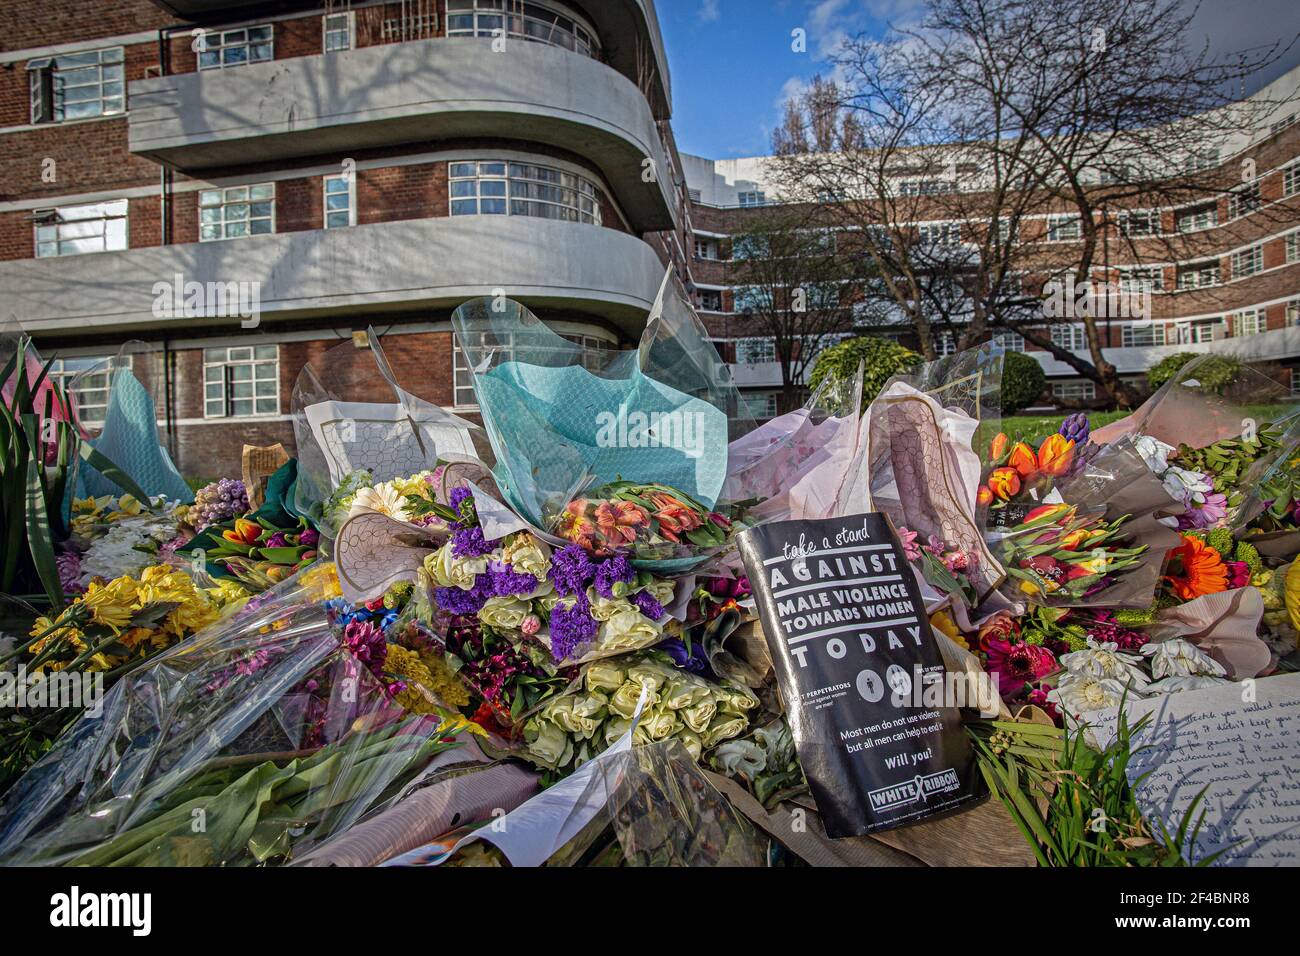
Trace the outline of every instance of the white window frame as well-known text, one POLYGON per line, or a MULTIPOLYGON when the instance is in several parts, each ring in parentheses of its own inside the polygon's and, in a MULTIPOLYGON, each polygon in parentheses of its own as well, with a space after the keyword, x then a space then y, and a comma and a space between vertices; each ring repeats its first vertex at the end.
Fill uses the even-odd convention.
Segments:
POLYGON ((97 203, 57 207, 35 211, 33 215, 33 229, 34 253, 36 258, 52 258, 127 250, 130 244, 129 200, 121 199, 97 203), (76 251, 63 251, 63 244, 94 238, 99 238, 101 248, 76 251), (85 231, 82 225, 99 222, 99 233, 88 235, 64 235, 65 230, 69 233, 85 231), (100 209, 100 214, 73 217, 78 211, 100 209), (120 234, 121 245, 109 245, 114 234, 120 234), (42 253, 42 246, 48 247, 53 242, 56 251, 42 253), (120 214, 110 212, 107 207, 120 207, 120 214), (114 229, 109 224, 121 222, 120 229, 114 229), (49 235, 50 230, 54 230, 53 237, 49 235))
POLYGON ((1245 309, 1234 315, 1232 325, 1234 337, 1239 337, 1258 334, 1267 330, 1267 314, 1265 309, 1261 308, 1245 309))
POLYGON ((923 244, 944 246, 961 244, 961 221, 944 221, 942 222, 930 222, 918 224, 917 231, 918 241, 923 244))
POLYGON ((1163 346, 1168 344, 1166 326, 1162 323, 1146 321, 1132 323, 1124 326, 1121 331, 1122 339, 1122 347, 1129 348, 1163 346))
POLYGON ((1227 202, 1227 218, 1229 222, 1256 211, 1262 206, 1262 195, 1259 178, 1235 188, 1229 195, 1227 202))
POLYGON ((199 208, 199 230, 201 242, 210 242, 249 238, 255 236, 276 234, 276 186, 275 182, 229 187, 221 187, 199 191, 196 198, 199 208), (227 207, 249 206, 248 214, 241 218, 226 218, 227 207), (242 234, 227 235, 226 226, 240 222, 247 223, 248 230, 242 234), (270 205, 270 216, 252 216, 252 205, 266 203, 270 205), (204 222, 204 209, 221 209, 221 217, 214 222, 204 222), (220 225, 221 235, 204 237, 204 226, 220 225), (269 221, 270 231, 253 232, 253 224, 254 222, 269 221), (270 189, 269 197, 253 198, 254 190, 270 189), (210 197, 215 193, 221 197, 218 203, 205 202, 205 198, 210 197), (246 192, 246 199, 237 198, 241 191, 246 192))
POLYGON ((733 313, 742 314, 747 306, 755 312, 762 310, 774 310, 775 304, 772 290, 759 286, 738 286, 733 289, 733 313), (757 304, 747 305, 752 297, 757 300, 757 304))
POLYGON ((558 20, 568 21, 571 30, 556 23, 550 24, 552 37, 557 26, 560 34, 571 38, 573 46, 546 38, 538 33, 529 33, 529 24, 534 24, 539 31, 548 25, 522 4, 506 4, 506 9, 501 8, 500 0, 448 0, 445 11, 447 37, 500 37, 503 29, 508 39, 540 43, 599 59, 602 53, 599 38, 593 26, 570 8, 540 0, 530 0, 528 6, 549 10, 558 20), (473 17, 473 27, 452 26, 453 18, 473 17))
POLYGON ((530 160, 453 160, 448 162, 448 215, 453 216, 522 216, 580 223, 599 226, 603 224, 602 201, 605 195, 600 184, 587 175, 564 168, 530 160), (536 216, 529 212, 516 212, 517 204, 568 210, 573 216, 536 216), (556 174, 563 179, 558 183, 525 175, 519 172, 530 169, 556 174), (547 198, 540 193, 543 189, 573 193, 573 202, 547 198), (483 212, 484 200, 502 202, 502 212, 483 212), (482 185, 502 183, 501 194, 484 194, 482 185), (457 188, 462 188, 465 183, 474 183, 474 195, 456 195, 457 188), (474 202, 474 212, 457 211, 457 206, 474 202), (516 183, 526 188, 523 195, 516 195, 516 183), (466 172, 465 167, 473 167, 473 175, 466 172), (538 196, 531 193, 533 186, 539 191, 538 196), (584 198, 590 205, 590 210, 583 206, 584 198))
POLYGON ((1264 251, 1263 243, 1259 243, 1233 253, 1231 257, 1231 270, 1233 279, 1243 278, 1255 275, 1263 270, 1264 251))
POLYGON ((1294 160, 1283 168, 1283 197, 1288 198, 1300 193, 1300 160, 1294 160))
POLYGON ((1300 297, 1287 302, 1286 307, 1286 322, 1287 326, 1300 326, 1300 297))
POLYGON ((1047 242, 1068 242, 1082 240, 1082 229, 1081 216, 1076 214, 1049 217, 1047 227, 1047 242), (1065 234, 1067 225, 1073 225, 1073 235, 1065 234))
POLYGON ((1007 352, 1026 352, 1026 341, 1022 334, 1011 331, 1004 331, 993 336, 993 343, 1000 346, 1007 352))
POLYGON ((56 358, 51 361, 49 376, 62 390, 76 398, 78 418, 82 423, 96 425, 104 422, 111 395, 113 375, 119 369, 132 369, 134 356, 127 354, 120 356, 101 356, 56 358), (73 389, 74 379, 86 372, 80 385, 73 389), (89 371, 102 364, 104 368, 89 371))
POLYGON ((1071 323, 1058 323, 1050 326, 1049 334, 1054 345, 1072 352, 1081 351, 1087 348, 1086 334, 1083 325, 1071 323))
POLYGON ((1094 382, 1085 379, 1081 380, 1051 383, 1051 393, 1054 399, 1072 401, 1091 401, 1096 399, 1096 387, 1094 382))
POLYGON ((722 290, 710 289, 705 289, 699 291, 700 297, 700 310, 713 313, 721 313, 724 311, 722 294, 722 290), (704 299, 706 295, 717 296, 717 307, 713 308, 704 299))
POLYGON ((1176 270, 1176 286, 1178 290, 1187 290, 1213 287, 1222 284, 1222 269, 1220 261, 1216 259, 1211 261, 1207 260, 1195 263, 1190 263, 1185 267, 1176 270), (1184 281, 1190 277, 1193 281, 1184 281))
POLYGON ((1227 329, 1223 317, 1176 323, 1175 332, 1176 344, 1180 345, 1191 344, 1203 344, 1220 340, 1225 337, 1227 329))
POLYGON ((745 408, 750 417, 760 421, 775 418, 780 407, 778 406, 779 393, 771 391, 763 392, 742 393, 742 399, 745 403, 745 408), (764 402, 764 406, 761 411, 756 412, 754 405, 758 401, 764 402))
POLYGON ((280 358, 278 345, 259 345, 205 348, 202 353, 203 365, 203 419, 239 419, 271 417, 280 414, 280 358), (271 383, 274 389, 274 409, 259 411, 257 403, 271 401, 270 395, 258 395, 258 384, 271 383), (247 382, 252 386, 250 396, 233 396, 233 386, 247 382), (235 411, 234 402, 252 402, 252 413, 245 415, 235 411), (247 379, 236 377, 236 369, 248 368, 252 371, 247 379), (220 413, 215 413, 210 410, 214 402, 220 404, 220 413), (274 350, 274 357, 267 357, 263 353, 267 350, 274 350), (210 393, 215 386, 221 390, 215 397, 210 393), (258 374, 268 368, 273 369, 272 374, 258 374))
POLYGON ((1285 262, 1290 263, 1300 261, 1300 229, 1296 229, 1286 234, 1285 239, 1285 262))
POLYGON ((1154 209, 1133 209, 1120 214, 1118 222, 1121 235, 1130 238, 1138 238, 1159 236, 1161 232, 1161 220, 1159 211, 1154 209), (1134 231, 1134 223, 1145 223, 1145 228, 1134 231))
POLYGON ((357 225, 357 209, 355 177, 347 174, 328 175, 322 178, 323 228, 327 229, 348 227, 357 225), (331 196, 337 196, 341 194, 337 191, 331 192, 329 187, 331 182, 341 182, 345 183, 346 189, 342 194, 347 196, 348 201, 346 211, 348 218, 348 223, 331 225, 330 220, 331 215, 342 211, 337 209, 331 209, 329 205, 331 196))
POLYGON ((1119 287, 1122 292, 1160 292, 1164 291, 1163 278, 1163 268, 1156 266, 1120 268, 1119 273, 1119 287))
POLYGON ((355 11, 350 10, 340 13, 328 13, 322 15, 322 52, 327 54, 352 50, 355 46, 355 11), (330 35, 339 33, 346 31, 347 46, 330 48, 329 42, 330 35), (330 26, 330 20, 341 20, 346 24, 343 28, 330 26))
POLYGON ((747 190, 738 192, 737 199, 739 207, 744 208, 755 208, 762 207, 767 205, 767 198, 765 192, 760 190, 747 190))
POLYGON ((57 55, 28 61, 30 119, 33 124, 75 122, 107 116, 124 115, 127 111, 127 89, 124 47, 117 46, 57 55), (85 103, 99 103, 98 112, 67 116, 68 105, 79 106, 85 103), (98 95, 67 103, 68 90, 87 90, 98 89, 98 95), (71 75, 95 70, 96 78, 87 82, 76 82, 69 88, 67 81, 71 75), (119 92, 105 94, 105 87, 117 85, 119 92), (105 76, 106 71, 113 72, 116 76, 105 76))
POLYGON ((1188 233, 1202 231, 1218 226, 1218 214, 1217 203, 1211 202, 1193 207, 1189 210, 1181 211, 1176 215, 1176 228, 1179 233, 1188 233))
POLYGON ((203 39, 208 48, 196 53, 197 68, 200 72, 232 68, 273 61, 275 57, 275 31, 273 23, 262 23, 232 29, 204 31, 203 39), (225 51, 244 48, 247 55, 246 59, 227 63, 225 51), (253 60, 253 46, 267 46, 267 55, 253 60), (255 41, 249 35, 254 31, 267 31, 266 39, 255 41), (240 42, 226 43, 226 37, 243 33, 245 38, 240 42), (204 58, 216 53, 217 62, 204 64, 204 58), (213 44, 213 37, 217 37, 217 42, 213 44))
POLYGON ((775 338, 769 336, 740 337, 734 341, 736 359, 736 364, 750 366, 761 364, 769 364, 777 362, 776 345, 775 338))
POLYGON ((719 261, 719 245, 717 239, 707 238, 701 238, 697 237, 694 241, 695 245, 695 255, 697 259, 704 261, 719 261))

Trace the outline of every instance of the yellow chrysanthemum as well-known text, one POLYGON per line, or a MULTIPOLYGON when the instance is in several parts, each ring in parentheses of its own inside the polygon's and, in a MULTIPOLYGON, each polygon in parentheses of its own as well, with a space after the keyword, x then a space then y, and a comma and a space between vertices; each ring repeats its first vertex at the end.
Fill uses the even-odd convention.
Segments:
POLYGON ((108 628, 117 634, 127 625, 138 608, 137 601, 138 590, 136 581, 127 575, 101 585, 93 580, 76 602, 90 611, 90 621, 108 628))

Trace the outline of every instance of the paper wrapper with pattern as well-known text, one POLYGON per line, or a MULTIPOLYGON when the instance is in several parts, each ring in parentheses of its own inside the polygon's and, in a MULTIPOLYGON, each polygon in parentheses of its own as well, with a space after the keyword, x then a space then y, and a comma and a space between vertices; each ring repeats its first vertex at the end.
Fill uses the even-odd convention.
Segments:
POLYGON ((321 602, 337 593, 328 566, 314 568, 251 600, 245 609, 166 651, 123 678, 105 696, 101 714, 83 716, 11 790, 0 813, 0 862, 18 865, 243 865, 284 862, 388 805, 447 745, 442 738, 458 732, 433 717, 411 717, 393 702, 370 669, 342 646, 321 602))
POLYGON ((1228 678, 1238 680, 1259 676, 1269 670, 1272 663, 1272 655, 1267 645, 1258 636, 1258 628, 1264 612, 1263 600, 1257 588, 1248 587, 1202 596, 1179 606, 1162 610, 1150 631, 1153 641, 1180 638, 1193 644, 1224 666, 1228 678))
MULTIPOLYGON (((298 511, 318 516, 319 506, 351 473, 365 470, 376 483, 433 469, 442 458, 489 456, 488 443, 477 426, 404 389, 398 382, 373 329, 366 332, 363 348, 351 341, 338 346, 304 366, 295 385, 291 404, 299 459, 298 511), (373 400, 386 392, 394 399, 389 403, 373 400)), ((322 526, 321 531, 331 538, 338 529, 322 526)))

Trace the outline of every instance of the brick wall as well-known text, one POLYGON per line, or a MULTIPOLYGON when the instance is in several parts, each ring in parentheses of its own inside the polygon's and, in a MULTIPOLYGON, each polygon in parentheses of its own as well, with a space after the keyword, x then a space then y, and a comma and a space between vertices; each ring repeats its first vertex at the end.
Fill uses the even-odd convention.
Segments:
POLYGON ((174 18, 148 0, 59 0, 6 0, 4 7, 4 30, 0 40, 0 49, 13 50, 156 30, 171 24, 174 18))

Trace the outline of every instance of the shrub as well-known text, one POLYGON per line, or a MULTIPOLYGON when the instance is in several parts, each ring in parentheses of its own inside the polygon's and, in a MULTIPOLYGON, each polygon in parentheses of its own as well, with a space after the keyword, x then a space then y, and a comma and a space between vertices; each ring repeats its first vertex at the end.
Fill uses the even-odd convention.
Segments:
MULTIPOLYGON (((1236 380, 1240 371, 1240 362, 1234 358, 1214 355, 1201 364, 1196 371, 1196 379, 1210 391, 1221 392, 1236 380)), ((1179 373, 1191 361, 1202 356, 1197 353, 1177 353, 1166 358, 1147 371, 1147 382, 1153 391, 1160 388, 1179 373)))
POLYGON ((1014 415, 1023 409, 1032 405, 1040 398, 1046 386, 1046 376, 1040 363, 1030 356, 1020 352, 1006 352, 1004 358, 1001 390, 1002 412, 1006 415, 1014 415))
POLYGON ((810 386, 814 391, 828 380, 836 384, 851 380, 861 364, 864 370, 862 400, 864 409, 879 393, 892 377, 910 372, 923 361, 921 355, 889 339, 865 336, 848 340, 822 351, 815 361, 810 380, 810 386))

